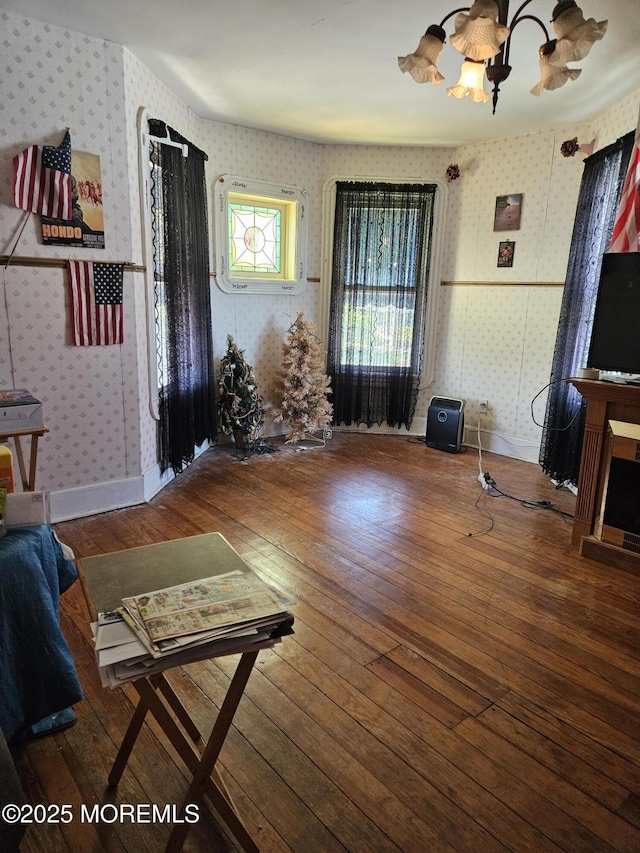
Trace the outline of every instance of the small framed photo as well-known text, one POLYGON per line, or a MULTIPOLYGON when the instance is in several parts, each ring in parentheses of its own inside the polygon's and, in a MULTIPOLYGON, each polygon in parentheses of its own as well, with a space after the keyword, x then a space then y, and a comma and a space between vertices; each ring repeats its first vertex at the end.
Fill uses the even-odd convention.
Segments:
POLYGON ((520 226, 523 194, 511 194, 507 195, 496 196, 496 201, 494 219, 494 231, 510 231, 519 230, 520 226))
POLYGON ((513 266, 513 261, 515 249, 515 242, 511 241, 503 241, 499 243, 499 250, 497 263, 497 267, 502 267, 504 268, 513 266))

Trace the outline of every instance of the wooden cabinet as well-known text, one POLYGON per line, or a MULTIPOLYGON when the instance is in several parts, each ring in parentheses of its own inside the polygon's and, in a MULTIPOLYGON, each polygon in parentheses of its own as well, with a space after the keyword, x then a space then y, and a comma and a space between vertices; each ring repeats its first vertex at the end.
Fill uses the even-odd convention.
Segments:
POLYGON ((580 547, 580 551, 583 555, 609 564, 640 571, 640 555, 600 541, 593 533, 600 506, 605 482, 606 459, 603 453, 609 419, 640 425, 640 386, 573 378, 569 380, 587 401, 587 408, 574 521, 572 533, 572 543, 580 547))

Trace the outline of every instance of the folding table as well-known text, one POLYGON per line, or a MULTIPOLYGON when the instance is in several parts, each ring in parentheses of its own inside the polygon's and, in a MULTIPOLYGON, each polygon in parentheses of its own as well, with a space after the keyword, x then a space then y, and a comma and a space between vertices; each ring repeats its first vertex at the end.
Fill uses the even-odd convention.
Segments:
POLYGON ((14 441, 19 470, 23 491, 34 491, 35 487, 37 463, 38 443, 39 438, 49 432, 48 427, 44 426, 43 427, 20 430, 8 430, 2 429, 0 432, 0 441, 4 442, 11 437, 14 441), (27 475, 21 439, 21 437, 31 436, 29 463, 29 471, 27 475))
MULTIPOLYGON (((292 632, 293 617, 288 613, 286 618, 273 626, 270 639, 262 642, 245 641, 233 653, 240 653, 240 659, 206 744, 188 712, 161 671, 131 682, 140 697, 108 778, 110 787, 118 784, 147 713, 151 713, 193 776, 179 814, 184 817, 187 804, 200 804, 204 796, 208 799, 242 849, 248 853, 257 853, 258 848, 247 831, 215 766, 260 649, 272 647, 280 636, 292 632)), ((82 559, 78 561, 79 575, 92 619, 96 620, 99 612, 115 610, 124 598, 233 571, 249 571, 248 567, 220 533, 209 533, 82 559)), ((189 826, 185 821, 174 824, 165 853, 174 853, 182 848, 189 826)), ((195 647, 194 660, 202 659, 202 647, 195 647)), ((172 668, 171 656, 167 657, 166 669, 172 668)))

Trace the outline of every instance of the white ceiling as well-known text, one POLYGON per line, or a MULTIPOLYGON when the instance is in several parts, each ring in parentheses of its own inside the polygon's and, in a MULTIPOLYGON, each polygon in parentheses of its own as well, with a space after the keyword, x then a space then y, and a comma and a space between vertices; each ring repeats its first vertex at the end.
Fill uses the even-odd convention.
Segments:
MULTIPOLYGON (((640 0, 581 0, 584 17, 610 21, 606 35, 577 66, 583 69, 580 79, 536 98, 528 92, 539 79, 538 48, 544 40, 541 29, 531 21, 523 21, 513 33, 511 53, 512 75, 503 85, 495 117, 490 105, 447 97, 445 88, 457 82, 462 57, 447 43, 438 66, 447 80, 438 86, 417 83, 399 70, 396 57, 413 52, 428 25, 439 22, 458 5, 447 0, 200 0, 0 0, 0 8, 126 46, 199 116, 314 141, 400 145, 452 145, 520 134, 537 129, 591 119, 640 85, 640 0)), ((556 0, 534 0, 525 12, 538 15, 552 35, 550 20, 556 0)), ((453 18, 445 26, 448 36, 453 30, 453 18)))

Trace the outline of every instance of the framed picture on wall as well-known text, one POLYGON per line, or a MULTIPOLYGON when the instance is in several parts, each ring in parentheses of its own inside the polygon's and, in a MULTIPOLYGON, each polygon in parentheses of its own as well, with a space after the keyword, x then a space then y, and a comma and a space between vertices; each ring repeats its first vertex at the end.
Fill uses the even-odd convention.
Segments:
POLYGON ((511 241, 503 241, 499 243, 499 250, 497 263, 497 267, 513 267, 513 262, 515 247, 515 242, 511 241))
POLYGON ((496 196, 496 201, 494 217, 494 231, 508 231, 519 230, 520 226, 523 194, 511 194, 507 195, 496 196))
POLYGON ((100 249, 105 249, 105 236, 100 156, 85 152, 71 151, 72 219, 68 221, 41 217, 41 236, 44 244, 62 245, 100 249))

